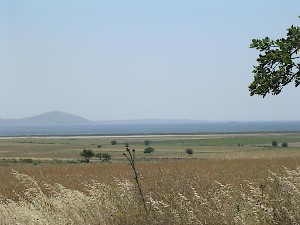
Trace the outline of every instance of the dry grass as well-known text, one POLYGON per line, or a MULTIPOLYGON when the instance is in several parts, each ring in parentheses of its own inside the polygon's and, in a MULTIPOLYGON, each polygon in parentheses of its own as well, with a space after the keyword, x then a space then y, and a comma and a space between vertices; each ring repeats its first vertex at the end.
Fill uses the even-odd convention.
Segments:
MULTIPOLYGON (((180 186, 184 180, 186 184, 188 180, 197 180, 197 184, 205 188, 213 183, 217 180, 222 183, 230 183, 237 186, 245 180, 250 180, 256 182, 267 178, 269 174, 268 170, 275 172, 281 172, 283 166, 289 168, 295 168, 299 165, 300 157, 282 157, 278 158, 254 159, 202 160, 194 159, 186 160, 175 160, 144 162, 138 162, 137 166, 139 171, 142 175, 142 183, 145 189, 154 189, 162 182, 162 189, 165 183, 169 183, 174 186, 180 186)), ((114 177, 132 180, 133 176, 128 163, 124 162, 114 162, 116 163, 72 164, 50 165, 40 165, 36 166, 28 165, 18 165, 1 167, 0 172, 0 178, 1 182, 0 189, 1 194, 8 197, 14 197, 14 192, 18 193, 22 186, 16 181, 11 173, 13 169, 36 179, 38 183, 45 182, 51 184, 59 183, 70 189, 83 190, 83 183, 87 183, 92 180, 96 180, 100 182, 105 182, 109 184, 114 183, 114 177)))
POLYGON ((0 171, 2 201, 0 205, 1 224, 140 224, 144 223, 149 224, 298 224, 300 220, 300 171, 296 169, 300 158, 290 157, 285 158, 212 160, 185 160, 144 163, 138 163, 137 167, 141 174, 141 181, 143 190, 146 195, 148 211, 144 211, 143 204, 134 185, 133 175, 128 163, 95 164, 85 165, 31 166, 23 166, 3 167, 0 171), (277 173, 272 175, 268 170, 277 173), (289 168, 284 170, 283 166, 289 168))
MULTIPOLYGON (((207 136, 147 137, 158 151, 149 157, 142 154, 144 137, 117 137, 118 142, 128 142, 138 150, 138 161, 137 166, 143 191, 146 197, 147 212, 134 184, 133 173, 128 163, 123 160, 108 163, 41 165, 11 164, 0 167, 0 224, 102 224, 230 224, 300 224, 300 172, 298 167, 300 161, 299 134, 287 135, 278 135, 282 140, 289 139, 289 149, 273 148, 267 145, 275 136, 266 134, 262 136, 248 135, 222 136, 217 135, 207 136), (185 147, 193 147, 194 154, 191 158, 184 153, 185 147), (246 144, 241 147, 236 145, 242 141, 246 144)), ((82 149, 88 147, 97 150, 97 144, 103 144, 101 150, 121 159, 124 148, 123 143, 113 147, 110 143, 111 137, 99 138, 46 138, 0 139, 0 156, 11 158, 17 157, 32 158, 76 158, 82 149)))

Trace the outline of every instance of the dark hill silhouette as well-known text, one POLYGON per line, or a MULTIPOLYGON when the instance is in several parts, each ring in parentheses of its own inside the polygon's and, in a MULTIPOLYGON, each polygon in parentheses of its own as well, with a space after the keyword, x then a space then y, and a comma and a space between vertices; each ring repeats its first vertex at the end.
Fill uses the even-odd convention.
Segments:
POLYGON ((53 112, 49 112, 42 114, 36 116, 18 119, 0 119, 0 125, 3 126, 39 126, 60 125, 80 125, 87 124, 91 123, 91 121, 75 115, 58 111, 51 111, 53 112))

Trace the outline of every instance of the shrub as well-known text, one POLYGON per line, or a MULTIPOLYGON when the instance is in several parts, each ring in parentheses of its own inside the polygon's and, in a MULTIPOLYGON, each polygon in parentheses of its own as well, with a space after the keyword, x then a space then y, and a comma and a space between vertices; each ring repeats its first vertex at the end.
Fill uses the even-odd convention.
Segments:
POLYGON ((129 147, 129 143, 128 142, 124 142, 126 143, 124 144, 127 149, 129 147))
POLYGON ((144 140, 144 144, 145 146, 149 146, 151 142, 151 141, 147 139, 148 140, 144 140))
POLYGON ((88 149, 83 149, 83 150, 80 155, 85 158, 88 163, 89 161, 89 159, 95 156, 95 154, 92 150, 88 149))
POLYGON ((150 154, 156 150, 152 147, 148 147, 144 149, 144 153, 146 154, 150 154))
POLYGON ((23 163, 33 163, 34 162, 33 159, 27 158, 23 159, 20 159, 20 162, 23 163))
POLYGON ((112 140, 111 143, 111 145, 116 145, 117 143, 117 141, 116 140, 112 140))
POLYGON ((99 158, 100 161, 103 156, 104 155, 100 152, 98 152, 98 154, 97 152, 95 156, 98 158, 99 158))
POLYGON ((285 148, 288 147, 288 143, 287 142, 283 142, 281 146, 285 148))
POLYGON ((272 147, 277 147, 278 146, 278 142, 274 140, 273 142, 272 140, 272 147))
POLYGON ((109 161, 111 159, 111 155, 110 155, 107 153, 103 153, 102 156, 104 159, 104 161, 109 161))
POLYGON ((193 149, 189 148, 188 147, 185 151, 189 156, 193 154, 193 149))

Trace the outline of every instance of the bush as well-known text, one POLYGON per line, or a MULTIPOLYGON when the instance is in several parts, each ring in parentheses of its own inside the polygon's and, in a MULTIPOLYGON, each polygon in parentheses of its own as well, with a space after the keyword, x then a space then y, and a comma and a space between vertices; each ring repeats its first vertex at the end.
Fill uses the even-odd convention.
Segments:
POLYGON ((111 155, 110 155, 107 153, 103 153, 102 156, 104 159, 104 161, 109 161, 111 159, 111 155))
POLYGON ((274 140, 273 142, 272 140, 272 147, 278 147, 278 142, 274 140))
POLYGON ((185 151, 188 155, 192 155, 193 153, 193 149, 189 148, 188 147, 185 151))
POLYGON ((147 139, 147 140, 144 141, 144 145, 147 146, 149 146, 151 142, 151 141, 147 139))
POLYGON ((288 143, 287 142, 283 142, 281 146, 285 148, 288 147, 288 143))
POLYGON ((98 158, 99 158, 100 161, 103 156, 104 155, 100 152, 98 152, 98 154, 97 152, 95 156, 98 158))
POLYGON ((116 145, 117 143, 117 141, 116 140, 112 140, 111 143, 111 145, 116 145))
POLYGON ((95 154, 92 150, 88 149, 83 149, 83 150, 80 155, 85 158, 88 163, 89 161, 89 159, 95 156, 95 154))
POLYGON ((125 147, 128 148, 129 147, 129 143, 127 142, 125 142, 125 147))
POLYGON ((23 163, 33 163, 34 162, 33 159, 27 158, 23 159, 20 159, 20 162, 23 163))
POLYGON ((144 153, 146 154, 150 154, 156 150, 152 147, 148 147, 144 149, 144 153))

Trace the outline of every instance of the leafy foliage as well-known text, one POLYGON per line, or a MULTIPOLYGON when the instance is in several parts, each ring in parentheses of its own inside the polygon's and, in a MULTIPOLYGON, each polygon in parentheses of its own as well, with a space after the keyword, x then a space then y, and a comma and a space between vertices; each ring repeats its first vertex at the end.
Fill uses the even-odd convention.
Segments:
POLYGON ((83 149, 83 150, 80 155, 83 157, 88 161, 89 161, 89 159, 95 156, 95 154, 92 150, 88 149, 83 149))
POLYGON ((278 146, 278 142, 274 140, 273 142, 272 140, 272 147, 277 147, 278 146))
POLYGON ((259 56, 257 59, 258 65, 254 66, 254 70, 252 71, 254 74, 254 80, 249 86, 249 90, 251 96, 255 94, 265 97, 268 93, 272 93, 274 95, 278 95, 281 91, 283 87, 291 82, 295 82, 295 87, 299 86, 300 82, 300 64, 299 60, 300 56, 299 54, 300 46, 300 27, 291 25, 291 27, 287 29, 287 33, 286 38, 282 38, 275 40, 270 39, 268 36, 263 39, 253 39, 250 48, 254 48, 260 52, 259 56))
POLYGON ((104 159, 104 161, 109 161, 111 159, 111 155, 107 153, 103 153, 102 156, 104 159))
POLYGON ((102 158, 102 154, 103 153, 99 152, 98 153, 97 152, 95 156, 100 159, 99 160, 103 159, 102 158))
POLYGON ((116 140, 112 140, 111 143, 111 145, 116 145, 117 143, 117 141, 116 140))
POLYGON ((150 154, 156 150, 152 147, 148 147, 144 149, 144 153, 149 154, 150 154))
POLYGON ((96 153, 95 157, 96 156, 98 158, 99 158, 100 161, 103 157, 103 161, 109 161, 111 159, 111 155, 107 153, 103 153, 100 152, 96 153))
POLYGON ((185 151, 188 155, 192 155, 193 153, 193 149, 189 148, 188 147, 185 151))
POLYGON ((285 148, 288 147, 288 143, 287 142, 283 142, 281 146, 285 148))
POLYGON ((147 140, 144 141, 144 145, 147 146, 149 146, 151 142, 151 141, 147 139, 147 140))

